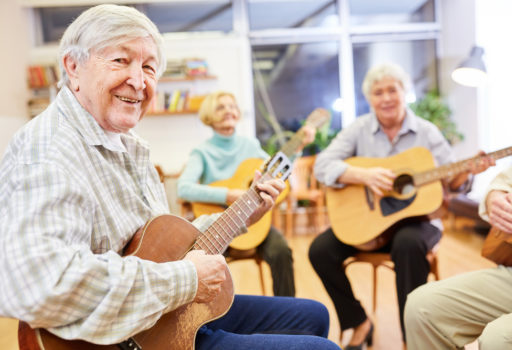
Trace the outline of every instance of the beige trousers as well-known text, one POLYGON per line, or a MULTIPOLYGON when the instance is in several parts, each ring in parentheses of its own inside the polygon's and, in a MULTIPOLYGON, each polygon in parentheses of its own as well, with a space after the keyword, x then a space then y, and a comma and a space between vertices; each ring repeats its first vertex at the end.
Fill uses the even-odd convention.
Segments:
POLYGON ((448 349, 461 349, 467 344, 478 338, 479 350, 493 350, 512 349, 512 267, 500 267, 476 271, 463 274, 421 286, 409 294, 407 299, 404 318, 405 322, 407 346, 407 350, 448 349))

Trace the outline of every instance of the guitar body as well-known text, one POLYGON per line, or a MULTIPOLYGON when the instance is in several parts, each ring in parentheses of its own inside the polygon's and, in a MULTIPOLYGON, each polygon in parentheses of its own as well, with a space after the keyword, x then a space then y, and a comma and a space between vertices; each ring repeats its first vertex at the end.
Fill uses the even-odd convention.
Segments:
MULTIPOLYGON (((250 186, 256 170, 260 169, 264 163, 264 159, 254 158, 249 158, 240 163, 235 173, 231 178, 210 183, 209 186, 220 187, 226 187, 230 189, 238 189, 247 190, 250 186)), ((267 236, 271 226, 272 220, 272 211, 268 211, 259 221, 248 227, 248 232, 242 235, 237 237, 230 243, 230 247, 240 250, 246 250, 254 248, 260 245, 267 236)), ((221 212, 225 210, 223 206, 215 204, 198 202, 191 203, 193 212, 196 217, 221 212)), ((276 201, 276 205, 286 198, 289 192, 289 185, 286 181, 287 186, 285 190, 280 194, 276 201)))
MULTIPOLYGON (((224 315, 230 309, 234 296, 234 291, 231 276, 228 271, 220 293, 215 299, 208 303, 197 303, 193 302, 182 306, 175 310, 163 315, 153 327, 134 336, 135 341, 144 349, 161 350, 167 349, 186 350, 194 349, 197 330, 203 325, 224 315)), ((144 227, 139 230, 125 250, 125 255, 134 255, 144 259, 160 263, 182 259, 191 248, 201 232, 186 220, 172 215, 162 215, 151 220, 144 227)), ((97 345, 81 341, 70 341, 62 339, 43 329, 32 330, 27 324, 20 322, 18 336, 21 350, 72 350, 119 349, 118 345, 97 345)))
MULTIPOLYGON (((379 240, 379 236, 388 228, 397 222, 406 218, 431 214, 441 206, 443 197, 443 189, 440 181, 436 181, 416 188, 413 183, 406 186, 405 194, 394 191, 387 193, 382 197, 376 197, 370 189, 362 185, 349 185, 340 189, 328 187, 326 195, 328 214, 333 230, 337 238, 344 243, 368 250, 376 249, 385 244, 385 239, 379 240)), ((417 173, 434 167, 434 160, 431 154, 426 148, 416 147, 396 155, 384 158, 354 157, 345 160, 348 164, 365 168, 374 167, 382 167, 390 169, 398 176, 395 182, 402 178, 406 179, 417 173)))
POLYGON ((482 249, 482 256, 494 262, 499 265, 512 266, 512 234, 504 233, 497 229, 492 227, 485 240, 482 249))

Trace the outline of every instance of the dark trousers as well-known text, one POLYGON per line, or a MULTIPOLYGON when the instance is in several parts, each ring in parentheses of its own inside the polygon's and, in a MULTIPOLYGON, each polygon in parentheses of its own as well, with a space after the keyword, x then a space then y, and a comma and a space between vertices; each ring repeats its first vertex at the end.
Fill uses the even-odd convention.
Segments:
MULTIPOLYGON (((406 220, 395 225, 390 229, 395 232, 390 242, 378 251, 390 252, 391 258, 395 265, 396 286, 400 316, 400 320, 403 337, 405 337, 403 315, 407 294, 426 282, 430 269, 429 263, 426 259, 427 252, 439 241, 441 234, 438 228, 432 225, 427 221, 416 221, 406 220)), ((342 267, 342 262, 359 250, 355 247, 345 244, 338 240, 330 228, 318 236, 311 245, 309 251, 309 258, 315 270, 319 276, 334 304, 342 330, 356 327, 366 320, 367 316, 359 301, 355 297, 349 280, 342 267)))
POLYGON ((258 252, 263 259, 265 261, 269 264, 273 281, 273 288, 274 296, 295 296, 295 289, 292 252, 285 238, 278 230, 273 227, 272 226, 266 238, 258 247, 258 252))

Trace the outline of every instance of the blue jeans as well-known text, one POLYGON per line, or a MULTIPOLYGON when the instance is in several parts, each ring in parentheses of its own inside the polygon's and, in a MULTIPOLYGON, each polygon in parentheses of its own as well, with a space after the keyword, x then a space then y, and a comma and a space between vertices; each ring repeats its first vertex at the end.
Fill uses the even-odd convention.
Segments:
POLYGON ((201 350, 226 350, 235 349, 239 350, 250 349, 280 350, 285 349, 303 350, 316 349, 340 349, 336 344, 326 339, 329 328, 329 317, 327 309, 320 303, 312 300, 287 297, 272 297, 241 295, 236 295, 232 306, 226 315, 201 327, 196 338, 196 349, 201 350))

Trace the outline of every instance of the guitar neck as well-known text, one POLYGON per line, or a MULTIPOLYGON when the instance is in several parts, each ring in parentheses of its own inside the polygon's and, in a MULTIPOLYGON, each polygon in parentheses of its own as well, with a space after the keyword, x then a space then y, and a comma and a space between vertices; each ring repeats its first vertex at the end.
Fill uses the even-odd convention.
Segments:
MULTIPOLYGON (((479 161, 483 156, 477 156, 464 160, 448 164, 429 170, 418 173, 414 175, 414 182, 416 186, 419 186, 438 181, 445 178, 449 178, 454 176, 463 172, 469 171, 472 165, 479 161)), ((496 160, 507 156, 512 154, 512 147, 508 147, 494 152, 489 153, 485 155, 490 157, 496 160)))
POLYGON ((224 211, 221 215, 203 234, 199 236, 192 249, 199 249, 203 250, 208 254, 219 254, 223 253, 234 238, 239 235, 242 227, 244 227, 247 220, 254 212, 258 207, 262 201, 253 184, 249 190, 240 197, 229 207, 224 211))
POLYGON ((304 134, 303 130, 298 130, 282 147, 280 151, 286 155, 288 157, 292 157, 301 144, 302 143, 303 135, 304 134))

